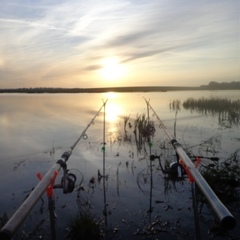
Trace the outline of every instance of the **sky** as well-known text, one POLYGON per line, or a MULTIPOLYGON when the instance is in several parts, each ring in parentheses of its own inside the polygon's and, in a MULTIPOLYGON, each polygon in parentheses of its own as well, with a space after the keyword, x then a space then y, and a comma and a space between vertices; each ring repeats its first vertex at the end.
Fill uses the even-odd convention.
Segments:
POLYGON ((223 82, 240 81, 240 0, 203 0, 199 1, 181 0, 87 0, 0 0, 0 88, 43 87, 84 88, 93 87, 138 86, 198 86, 207 84, 211 81, 223 82))

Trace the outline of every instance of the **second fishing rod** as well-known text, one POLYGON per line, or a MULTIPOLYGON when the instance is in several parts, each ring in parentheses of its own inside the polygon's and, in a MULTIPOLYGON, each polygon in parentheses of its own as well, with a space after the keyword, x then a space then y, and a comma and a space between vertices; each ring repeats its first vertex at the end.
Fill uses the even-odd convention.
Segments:
POLYGON ((63 168, 63 177, 60 186, 65 194, 70 192, 74 190, 73 180, 71 174, 68 174, 67 171, 66 163, 71 155, 73 150, 81 139, 86 137, 86 132, 90 126, 94 123, 94 121, 101 111, 103 107, 105 107, 107 100, 106 100, 88 124, 84 129, 77 140, 73 144, 69 149, 63 153, 61 157, 48 171, 26 199, 13 215, 7 222, 0 231, 0 240, 10 240, 24 221, 34 206, 43 194, 53 182, 55 178, 57 173, 63 168))
POLYGON ((171 135, 168 131, 166 127, 158 115, 148 101, 144 98, 145 101, 147 105, 152 111, 156 117, 159 122, 161 127, 167 136, 177 154, 183 162, 185 166, 188 170, 199 188, 210 204, 215 213, 218 218, 220 225, 226 229, 231 229, 235 227, 236 225, 236 220, 230 212, 226 207, 220 200, 213 191, 201 174, 195 167, 194 165, 188 156, 183 149, 179 142, 173 137, 171 135))

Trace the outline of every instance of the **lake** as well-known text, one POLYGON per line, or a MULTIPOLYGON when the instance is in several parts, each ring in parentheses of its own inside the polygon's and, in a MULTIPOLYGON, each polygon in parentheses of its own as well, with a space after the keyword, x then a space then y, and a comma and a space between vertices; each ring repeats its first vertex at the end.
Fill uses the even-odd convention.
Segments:
MULTIPOLYGON (((105 100, 108 99, 105 111, 105 132, 104 128, 104 112, 102 111, 88 129, 84 138, 80 140, 67 163, 69 171, 77 176, 75 191, 64 195, 61 189, 54 190, 57 219, 57 231, 58 239, 66 239, 70 223, 80 210, 89 212, 100 224, 107 239, 195 239, 191 186, 187 178, 180 180, 169 178, 160 170, 159 162, 155 159, 150 165, 149 154, 160 156, 163 165, 175 157, 175 153, 172 149, 164 132, 159 125, 156 115, 149 111, 149 120, 154 126, 155 131, 151 137, 151 148, 146 141, 141 142, 134 133, 134 123, 139 116, 148 119, 147 106, 143 98, 147 99, 168 130, 170 134, 174 135, 174 124, 176 123, 176 138, 183 147, 193 156, 204 156, 203 164, 207 164, 209 158, 218 157, 219 161, 223 161, 231 156, 235 151, 239 150, 240 136, 239 124, 230 124, 226 119, 221 119, 219 114, 202 113, 181 108, 177 111, 168 107, 174 100, 178 100, 182 103, 189 98, 227 98, 235 101, 240 99, 239 91, 182 91, 145 93, 39 94, 0 94, 0 129, 1 133, 0 144, 0 216, 6 213, 8 217, 12 215, 39 181, 36 175, 39 171, 43 175, 79 137, 82 132, 88 125, 105 100), (103 158, 105 158, 105 166, 103 170, 103 158), (106 178, 101 177, 104 171, 106 178)), ((37 203, 17 233, 15 239, 50 239, 50 232, 47 197, 44 195, 37 203)), ((209 227, 213 225, 213 218, 206 203, 202 209, 200 216, 201 235, 203 239, 211 237, 213 233, 208 233, 209 227)), ((228 233, 238 237, 240 224, 239 205, 230 209, 238 221, 237 227, 228 233)), ((59 173, 55 183, 60 183, 62 174, 59 173)), ((228 239, 224 236, 215 239, 228 239)))

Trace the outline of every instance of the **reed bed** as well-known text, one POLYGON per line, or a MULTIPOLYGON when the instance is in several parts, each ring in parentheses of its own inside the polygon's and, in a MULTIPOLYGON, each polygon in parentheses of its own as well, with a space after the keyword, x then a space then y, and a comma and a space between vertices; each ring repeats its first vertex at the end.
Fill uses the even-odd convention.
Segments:
POLYGON ((231 127, 233 125, 239 125, 240 123, 240 100, 232 100, 224 98, 204 98, 196 99, 190 98, 183 102, 183 106, 186 110, 195 111, 201 114, 206 114, 204 115, 210 114, 214 115, 218 114, 219 124, 225 126, 231 127))

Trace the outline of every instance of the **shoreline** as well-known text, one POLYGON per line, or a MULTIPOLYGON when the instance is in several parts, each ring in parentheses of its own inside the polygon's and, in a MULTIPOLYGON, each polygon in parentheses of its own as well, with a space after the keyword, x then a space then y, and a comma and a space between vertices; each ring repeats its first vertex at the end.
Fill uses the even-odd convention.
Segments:
POLYGON ((160 92, 179 91, 191 91, 212 90, 240 90, 240 89, 232 88, 212 88, 208 86, 192 87, 169 86, 136 86, 138 87, 132 86, 134 87, 114 87, 92 88, 27 88, 5 89, 0 89, 0 93, 34 93, 38 94, 45 93, 93 93, 114 92, 160 92))

